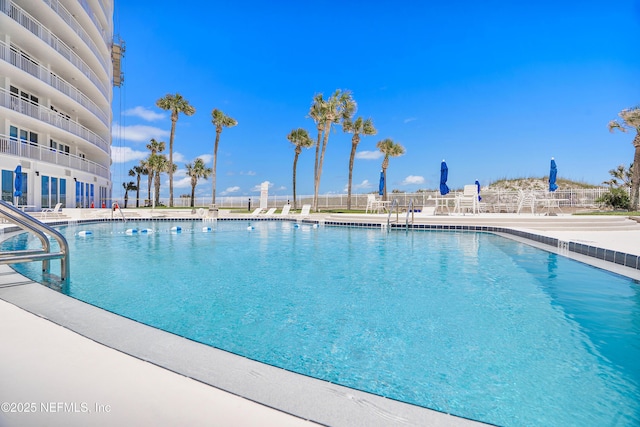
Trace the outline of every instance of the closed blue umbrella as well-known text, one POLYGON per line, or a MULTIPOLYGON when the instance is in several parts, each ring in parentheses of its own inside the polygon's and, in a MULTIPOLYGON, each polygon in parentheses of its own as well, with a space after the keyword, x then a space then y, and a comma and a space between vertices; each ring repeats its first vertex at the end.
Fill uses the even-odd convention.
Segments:
POLYGON ((556 184, 557 174, 557 168, 556 163, 553 157, 552 156, 550 165, 549 184, 549 190, 550 192, 554 192, 558 187, 556 184))
POLYGON ((476 187, 477 185, 478 201, 481 201, 482 199, 480 195, 480 188, 481 188, 480 184, 478 180, 476 180, 475 183, 476 187))
POLYGON ((383 171, 382 170, 380 174, 379 189, 379 195, 382 196, 384 195, 385 180, 383 171))
POLYGON ((446 162, 443 160, 441 164, 440 190, 441 195, 445 195, 449 193, 450 192, 449 188, 446 183, 448 178, 448 168, 446 162))
MULTIPOLYGON (((15 170, 14 186, 15 190, 14 195, 15 198, 22 196, 22 174, 21 165, 18 165, 15 170)), ((16 203, 17 205, 17 201, 16 199, 16 203)))

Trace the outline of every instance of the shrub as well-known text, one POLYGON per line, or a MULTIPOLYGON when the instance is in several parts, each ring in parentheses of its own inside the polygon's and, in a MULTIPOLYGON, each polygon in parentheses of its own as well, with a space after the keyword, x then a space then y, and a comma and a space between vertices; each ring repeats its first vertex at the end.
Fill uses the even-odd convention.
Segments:
POLYGON ((601 197, 596 200, 597 203, 601 203, 605 205, 614 209, 623 209, 628 210, 630 207, 630 199, 628 194, 626 190, 622 188, 610 188, 609 193, 606 193, 601 197))

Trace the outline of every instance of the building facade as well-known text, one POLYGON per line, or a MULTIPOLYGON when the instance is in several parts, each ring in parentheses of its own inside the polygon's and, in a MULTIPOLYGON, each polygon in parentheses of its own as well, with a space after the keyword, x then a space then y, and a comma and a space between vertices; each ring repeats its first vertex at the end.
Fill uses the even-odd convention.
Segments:
POLYGON ((2 198, 29 210, 54 207, 58 202, 64 207, 96 207, 107 206, 111 198, 111 134, 113 85, 122 82, 119 67, 122 45, 113 42, 113 0, 0 0, 0 159, 2 198), (17 179, 16 169, 22 175, 17 179))

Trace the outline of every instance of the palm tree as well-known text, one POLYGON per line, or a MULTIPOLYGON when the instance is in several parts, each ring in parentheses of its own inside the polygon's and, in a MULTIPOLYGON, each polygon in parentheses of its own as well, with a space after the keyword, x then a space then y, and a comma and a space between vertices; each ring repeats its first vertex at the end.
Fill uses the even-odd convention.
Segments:
POLYGON ((321 94, 316 95, 308 115, 316 122, 318 131, 318 137, 316 149, 316 160, 314 170, 314 210, 317 211, 319 189, 324 157, 331 127, 334 124, 338 125, 344 120, 350 120, 355 112, 357 105, 352 96, 351 91, 342 91, 338 89, 325 101, 321 94), (320 138, 323 133, 322 147, 320 149, 320 138), (325 125, 321 131, 321 124, 325 125))
POLYGON ((217 109, 213 109, 211 114, 212 116, 212 123, 216 129, 216 136, 214 146, 212 176, 212 205, 215 205, 216 189, 216 176, 217 154, 218 147, 220 135, 224 127, 232 127, 237 125, 239 123, 237 121, 229 116, 226 116, 222 111, 217 109))
MULTIPOLYGON (((147 159, 142 159, 139 166, 141 170, 141 174, 147 176, 148 196, 145 203, 145 207, 149 202, 150 204, 151 196, 151 186, 150 171, 148 167, 148 163, 147 159)), ((139 181, 138 183, 138 188, 139 186, 139 181)))
POLYGON ((166 143, 162 141, 158 141, 152 138, 149 144, 146 145, 146 149, 150 150, 151 154, 147 160, 146 160, 148 172, 148 199, 151 204, 155 207, 155 203, 153 203, 151 196, 151 190, 152 182, 155 176, 155 171, 152 165, 149 165, 149 160, 151 156, 155 155, 164 151, 166 147, 166 143))
POLYGON ((192 188, 191 193, 191 202, 190 206, 194 209, 195 186, 197 185, 198 179, 202 178, 207 179, 212 173, 212 168, 207 168, 204 162, 201 158, 196 158, 193 164, 191 163, 186 164, 187 174, 191 179, 191 184, 192 188))
POLYGON ((151 154, 148 159, 149 168, 154 179, 154 192, 153 207, 159 204, 160 186, 160 180, 162 172, 168 172, 170 164, 165 154, 151 154))
POLYGON ((128 200, 128 191, 138 190, 133 181, 129 181, 131 182, 122 183, 122 185, 125 191, 124 204, 124 208, 126 209, 127 208, 128 200))
POLYGON ((293 209, 296 210, 296 170, 298 158, 299 154, 302 152, 302 148, 309 148, 314 145, 314 141, 310 137, 307 131, 302 128, 298 128, 297 130, 293 130, 287 135, 287 139, 293 144, 295 145, 295 154, 293 164, 293 209))
POLYGON ((388 167, 390 157, 395 157, 403 155, 405 151, 404 147, 398 143, 394 143, 391 139, 387 138, 378 142, 376 146, 385 156, 382 165, 382 170, 384 179, 384 183, 383 200, 387 200, 387 191, 386 189, 387 185, 386 171, 388 167))
POLYGON ((349 167, 348 186, 347 209, 351 209, 352 176, 353 169, 356 150, 360 140, 360 135, 374 135, 378 133, 374 126, 371 118, 364 120, 359 116, 355 121, 347 120, 343 120, 343 131, 349 133, 353 133, 352 142, 352 147, 350 155, 349 167))
POLYGON ((137 180, 136 185, 136 208, 140 207, 139 206, 139 202, 140 186, 141 175, 144 174, 144 168, 141 166, 134 166, 129 172, 129 176, 136 176, 137 180))
POLYGON ((626 132, 629 130, 635 130, 636 134, 632 143, 635 148, 634 159, 633 165, 637 165, 631 169, 633 169, 631 181, 631 209, 637 211, 639 206, 640 178, 640 167, 636 167, 640 164, 640 105, 623 110, 618 114, 622 119, 621 123, 616 120, 610 121, 608 125, 610 131, 612 132, 616 129, 626 132))
MULTIPOLYGON (((176 93, 175 95, 168 94, 164 97, 157 100, 156 105, 162 109, 171 111, 171 122, 172 122, 170 134, 169 151, 169 163, 173 165, 173 147, 175 132, 175 128, 180 112, 188 116, 195 114, 195 108, 191 106, 187 100, 183 98, 180 94, 176 93)), ((173 168, 170 168, 169 173, 169 181, 170 189, 169 206, 173 207, 173 168)))

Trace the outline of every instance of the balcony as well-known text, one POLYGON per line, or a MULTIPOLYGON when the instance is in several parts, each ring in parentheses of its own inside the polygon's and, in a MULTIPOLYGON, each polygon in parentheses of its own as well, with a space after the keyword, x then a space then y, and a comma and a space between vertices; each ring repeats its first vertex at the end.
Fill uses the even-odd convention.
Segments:
POLYGON ((27 141, 18 140, 5 135, 0 135, 0 152, 3 156, 7 155, 49 163, 93 174, 102 177, 106 179, 110 179, 110 172, 109 168, 103 166, 83 158, 35 144, 32 144, 27 141))

